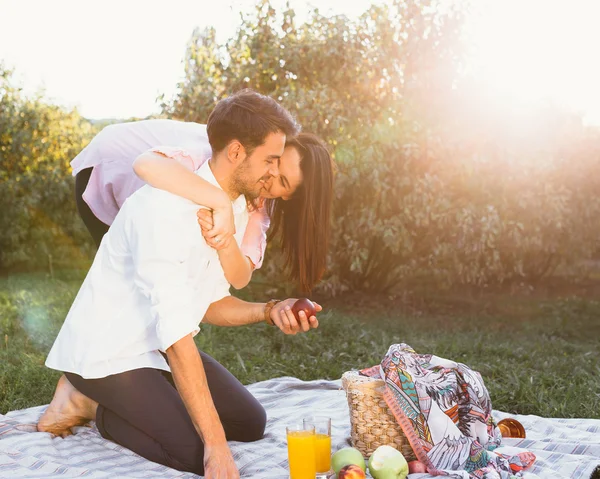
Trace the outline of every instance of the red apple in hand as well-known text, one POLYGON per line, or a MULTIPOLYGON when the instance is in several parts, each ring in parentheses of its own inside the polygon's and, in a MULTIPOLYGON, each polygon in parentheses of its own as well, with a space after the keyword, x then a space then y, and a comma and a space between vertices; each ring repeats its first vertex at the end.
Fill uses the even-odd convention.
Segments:
POLYGON ((364 471, 357 465, 347 465, 341 469, 338 475, 338 479, 365 479, 366 475, 364 471))
POLYGON ((316 310, 315 306, 309 299, 305 298, 301 298, 296 301, 291 308, 293 313, 297 320, 300 320, 299 313, 300 311, 304 311, 307 318, 309 318, 316 315, 316 310))

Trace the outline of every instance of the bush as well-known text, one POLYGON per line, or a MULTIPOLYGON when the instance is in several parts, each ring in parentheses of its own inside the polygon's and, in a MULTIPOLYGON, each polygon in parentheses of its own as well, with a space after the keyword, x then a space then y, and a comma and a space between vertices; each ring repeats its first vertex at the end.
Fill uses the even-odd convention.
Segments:
POLYGON ((591 140, 583 155, 564 153, 560 158, 556 152, 543 152, 537 157, 529 156, 525 160, 517 155, 495 155, 492 147, 471 156, 448 152, 445 145, 436 146, 397 144, 372 146, 378 160, 343 172, 339 177, 331 267, 334 289, 358 289, 386 291, 398 286, 409 286, 422 279, 443 286, 474 285, 479 287, 517 281, 532 284, 553 273, 560 266, 577 264, 591 257, 597 247, 600 230, 597 218, 600 213, 600 198, 593 192, 600 191, 600 183, 593 173, 600 165, 600 140, 591 140))
MULTIPOLYGON (((214 30, 195 31, 186 55, 186 76, 176 97, 163 103, 164 112, 177 118, 205 122, 216 100, 247 86, 278 99, 297 116, 304 128, 325 138, 332 147, 338 167, 333 221, 334 225, 328 276, 320 287, 331 294, 345 290, 386 291, 424 281, 442 286, 474 285, 479 287, 515 281, 533 283, 555 271, 560 265, 574 265, 591 257, 598 246, 600 208, 598 170, 600 166, 600 145, 597 134, 581 126, 580 119, 557 109, 531 110, 525 120, 522 112, 496 112, 473 92, 478 89, 458 74, 463 53, 460 40, 461 8, 441 8, 440 3, 415 0, 399 0, 372 7, 356 22, 341 16, 325 17, 314 10, 306 23, 297 26, 293 9, 278 13, 267 0, 260 3, 253 15, 244 16, 236 37, 223 46, 216 43, 214 30)), ((277 249, 270 245, 263 273, 275 283, 283 281, 277 249)))
POLYGON ((73 194, 74 183, 70 173, 69 163, 84 147, 93 135, 92 126, 75 111, 66 111, 59 107, 46 103, 40 94, 32 98, 24 97, 20 89, 12 83, 12 72, 0 66, 0 210, 0 269, 29 268, 38 269, 65 266, 89 257, 91 244, 82 222, 77 216, 73 194))
MULTIPOLYGON (((330 295, 345 290, 383 291, 411 287, 420 282, 448 287, 468 285, 483 287, 512 282, 532 284, 560 269, 574 270, 600 252, 600 176, 600 137, 597 130, 583 127, 579 117, 549 106, 515 112, 487 91, 460 73, 464 50, 461 43, 462 5, 432 0, 396 0, 373 6, 356 21, 340 15, 327 17, 314 10, 305 23, 299 24, 292 8, 278 13, 267 0, 262 0, 253 14, 243 16, 236 36, 223 45, 217 43, 214 29, 193 32, 186 55, 186 75, 173 99, 161 99, 165 115, 205 123, 216 101, 245 86, 274 97, 296 114, 304 129, 322 136, 329 143, 338 167, 328 274, 319 287, 330 295)), ((91 125, 77 114, 47 104, 40 95, 28 100, 11 82, 11 72, 0 67, 0 244, 0 268, 47 268, 51 262, 60 267, 90 257, 91 243, 76 213, 68 162, 85 146, 94 133, 91 125)), ((285 281, 277 248, 270 244, 262 275, 272 283, 292 289, 285 281)))

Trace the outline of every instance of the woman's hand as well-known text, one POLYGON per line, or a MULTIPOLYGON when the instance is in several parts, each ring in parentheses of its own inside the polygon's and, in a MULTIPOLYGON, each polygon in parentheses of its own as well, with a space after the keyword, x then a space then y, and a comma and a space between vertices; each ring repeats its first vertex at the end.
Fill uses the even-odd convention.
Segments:
POLYGON ((205 447, 204 457, 205 479, 237 479, 240 477, 239 472, 235 463, 228 445, 226 443, 222 446, 205 447))
MULTIPOLYGON (((307 317, 303 310, 298 313, 299 317, 298 321, 291 310, 291 308, 298 299, 290 298, 276 304, 270 311, 270 317, 274 324, 284 333, 290 335, 294 335, 300 332, 305 332, 317 328, 319 324, 316 316, 307 317)), ((322 307, 314 301, 313 303, 317 312, 322 311, 322 307)))
POLYGON ((229 246, 230 242, 234 240, 233 236, 235 233, 235 226, 232 208, 230 204, 223 207, 212 210, 203 208, 199 209, 197 213, 198 222, 201 228, 202 233, 208 245, 217 250, 223 249, 229 246))

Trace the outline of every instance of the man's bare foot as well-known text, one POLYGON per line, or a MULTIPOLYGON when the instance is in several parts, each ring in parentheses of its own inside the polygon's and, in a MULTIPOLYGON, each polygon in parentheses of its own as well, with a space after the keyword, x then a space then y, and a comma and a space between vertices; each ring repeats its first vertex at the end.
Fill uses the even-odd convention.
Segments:
POLYGON ((50 404, 40 419, 37 425, 37 430, 41 432, 47 432, 64 437, 72 434, 70 428, 75 426, 79 426, 95 419, 96 411, 98 404, 77 390, 63 374, 58 382, 54 396, 50 404))

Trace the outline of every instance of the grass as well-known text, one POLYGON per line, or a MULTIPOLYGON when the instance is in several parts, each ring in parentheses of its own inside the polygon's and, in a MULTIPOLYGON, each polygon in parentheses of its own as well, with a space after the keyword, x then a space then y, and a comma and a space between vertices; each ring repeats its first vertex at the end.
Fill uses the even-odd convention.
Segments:
MULTIPOLYGON (((514 413, 539 415, 549 417, 579 417, 600 418, 600 301, 575 297, 549 299, 507 296, 471 298, 467 295, 444 297, 437 294, 434 299, 422 303, 393 301, 386 298, 344 298, 321 302, 326 308, 319 330, 293 337, 285 336, 276 329, 263 325, 229 329, 205 326, 197 337, 198 346, 219 360, 245 384, 285 375, 295 376, 307 380, 321 378, 339 378, 344 371, 378 364, 390 344, 404 341, 420 352, 428 352, 465 363, 482 374, 495 408, 514 413)), ((43 367, 45 358, 85 274, 81 271, 61 271, 53 278, 40 274, 21 274, 0 278, 0 413, 50 402, 59 373, 43 367)), ((255 289, 246 294, 258 294, 255 289)))

